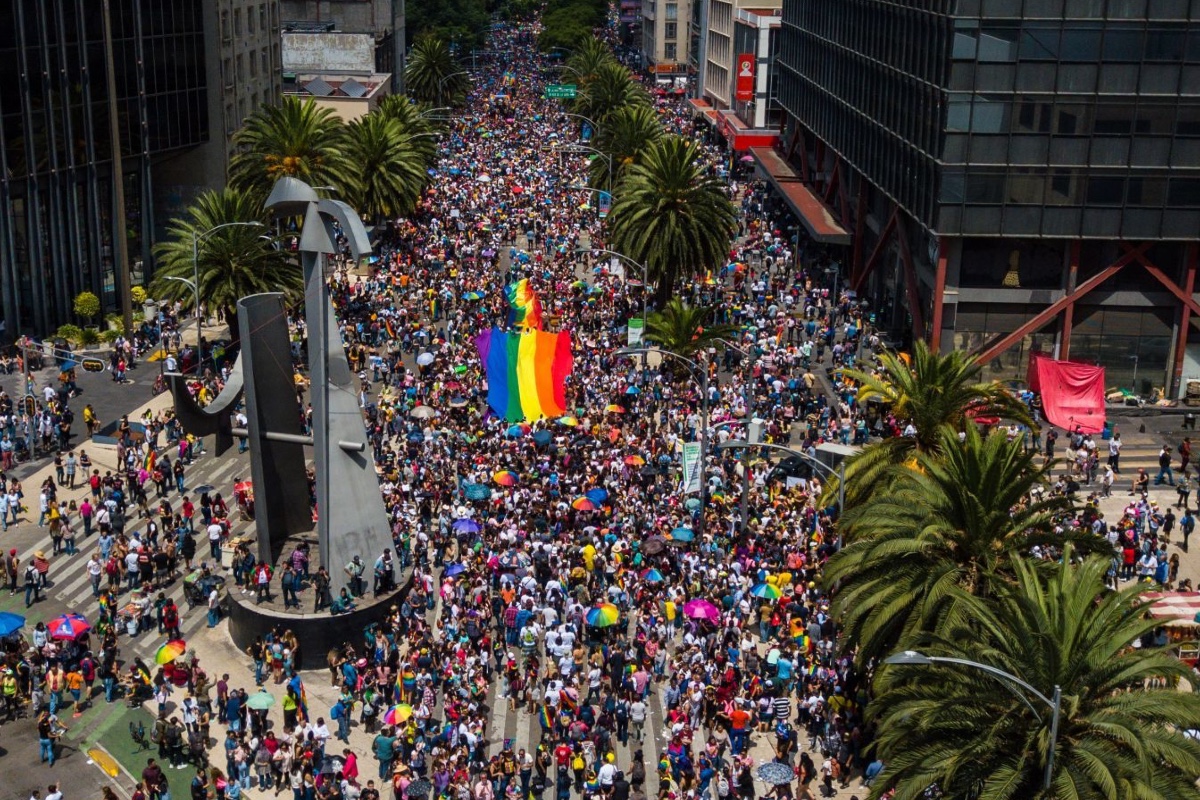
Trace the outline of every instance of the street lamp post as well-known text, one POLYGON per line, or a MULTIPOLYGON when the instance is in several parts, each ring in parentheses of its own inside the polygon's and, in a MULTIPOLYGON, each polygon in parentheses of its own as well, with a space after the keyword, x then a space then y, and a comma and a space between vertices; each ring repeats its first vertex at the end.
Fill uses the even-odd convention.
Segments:
POLYGON ((460 75, 469 75, 470 73, 464 69, 445 76, 438 80, 438 98, 437 102, 439 107, 441 107, 443 102, 443 86, 446 81, 460 75))
MULTIPOLYGON (((836 475, 838 479, 838 514, 839 520, 845 509, 845 464, 844 460, 839 463, 836 470, 801 450, 782 445, 760 442, 751 442, 743 440, 732 440, 718 445, 716 449, 758 448, 785 452, 800 458, 811 466, 830 476, 836 475)), ((841 547, 840 523, 837 548, 841 547)))
MULTIPOLYGON (((747 440, 751 439, 750 426, 753 419, 754 394, 751 388, 751 370, 753 360, 750 353, 743 349, 722 338, 717 338, 716 341, 740 354, 746 360, 743 390, 745 409, 745 427, 747 440)), ((740 503, 739 535, 744 533, 747 522, 750 486, 748 448, 742 448, 742 489, 740 503)))
POLYGON ((660 356, 672 358, 684 364, 699 385, 702 394, 701 403, 700 458, 700 509, 696 532, 698 537, 702 537, 705 524, 705 510, 707 494, 707 484, 705 470, 708 447, 709 407, 709 386, 707 372, 701 365, 690 359, 670 351, 655 347, 626 347, 614 351, 619 356, 646 355, 657 352, 660 356))
POLYGON ((608 167, 607 172, 606 192, 611 196, 613 169, 613 156, 598 149, 577 143, 571 144, 566 147, 553 147, 553 149, 559 152, 578 152, 582 151, 592 153, 604 159, 608 167))
MULTIPOLYGON (((1018 677, 996 667, 967 659, 951 657, 931 656, 915 651, 908 650, 885 658, 885 663, 896 665, 926 666, 937 663, 944 663, 967 667, 982 671, 1006 684, 1032 710, 1032 706, 1026 697, 1012 689, 1014 685, 1024 690, 1051 709, 1051 720, 1049 746, 1044 773, 1043 788, 1047 790, 1051 787, 1055 754, 1061 711, 1061 687, 1055 684, 1052 697, 1048 697, 1030 684, 1018 677)), ((1040 715, 1034 710, 1034 714, 1041 721, 1040 715)))
MULTIPOLYGON (((219 230, 234 227, 253 227, 266 228, 263 223, 255 221, 237 221, 219 224, 199 234, 194 228, 192 232, 193 278, 191 282, 195 296, 195 305, 197 340, 197 376, 201 375, 203 360, 202 337, 202 323, 200 307, 200 291, 198 262, 199 254, 199 243, 219 230)), ((174 279, 187 284, 187 279, 179 278, 174 279)))
POLYGON ((641 275, 642 285, 642 292, 641 313, 643 328, 643 337, 647 320, 647 308, 648 278, 647 269, 645 265, 621 253, 604 248, 599 248, 594 251, 621 259, 625 262, 633 265, 639 269, 641 275))

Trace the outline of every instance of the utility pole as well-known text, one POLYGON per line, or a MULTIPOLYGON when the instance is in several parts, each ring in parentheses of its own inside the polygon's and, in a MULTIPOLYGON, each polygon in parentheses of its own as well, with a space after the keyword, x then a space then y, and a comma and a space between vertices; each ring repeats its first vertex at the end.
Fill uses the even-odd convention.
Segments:
POLYGON ((111 0, 103 0, 103 19, 107 82, 108 108, 112 161, 113 203, 112 212, 114 244, 113 252, 115 273, 125 335, 130 336, 133 328, 132 315, 131 280, 129 269, 127 228, 126 224, 123 169, 115 69, 111 12, 111 0))

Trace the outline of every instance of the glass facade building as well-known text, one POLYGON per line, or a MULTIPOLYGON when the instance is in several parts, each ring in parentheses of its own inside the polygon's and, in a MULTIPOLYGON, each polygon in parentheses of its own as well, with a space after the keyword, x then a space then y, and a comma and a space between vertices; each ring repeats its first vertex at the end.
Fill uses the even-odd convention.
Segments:
POLYGON ((856 232, 856 244, 841 260, 886 321, 901 328, 920 322, 914 332, 947 347, 973 348, 986 355, 998 377, 1020 377, 1031 348, 1107 366, 1110 384, 1130 385, 1135 369, 1144 388, 1178 389, 1181 377, 1200 377, 1200 342, 1185 287, 1193 282, 1200 225, 1200 3, 1178 0, 785 0, 781 33, 779 99, 787 113, 788 156, 818 184, 836 177, 842 220, 856 232), (1114 264, 1116 273, 1088 282, 1114 264))
MULTIPOLYGON (((111 140, 103 18, 100 3, 93 0, 8 0, 0 5, 0 191, 0 306, 6 326, 0 342, 24 333, 46 333, 70 319, 73 296, 86 289, 97 292, 107 312, 120 306, 116 291, 111 140)), ((148 279, 149 250, 153 232, 151 170, 156 157, 208 141, 208 104, 201 0, 111 0, 114 66, 120 134, 129 258, 134 285, 148 279)))

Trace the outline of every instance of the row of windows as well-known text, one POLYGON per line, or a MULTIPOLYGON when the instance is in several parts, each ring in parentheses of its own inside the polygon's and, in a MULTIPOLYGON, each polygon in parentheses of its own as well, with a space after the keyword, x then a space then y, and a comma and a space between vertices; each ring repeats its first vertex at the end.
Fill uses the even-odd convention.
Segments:
POLYGON ((947 94, 946 130, 984 133, 1045 134, 1083 136, 1127 136, 1131 134, 1200 137, 1200 102, 1158 102, 1148 97, 1135 103, 1108 101, 1089 102, 1081 98, 1070 98, 1081 102, 1048 102, 1045 98, 1025 97, 1014 98, 1003 94, 971 94, 951 92, 947 94))
POLYGON ((953 14, 962 17, 980 17, 993 20, 1006 18, 1025 19, 1109 20, 1147 19, 1155 21, 1183 20, 1195 15, 1195 11, 1189 11, 1189 2, 1194 9, 1194 0, 956 0, 953 14))
POLYGON ((1004 170, 974 169, 967 171, 946 168, 941 175, 940 202, 950 204, 958 203, 996 205, 1000 204, 1111 207, 1119 206, 1200 208, 1200 178, 1113 174, 1100 174, 1083 170, 1024 168, 1011 168, 1004 170))
POLYGON ((1200 62, 1200 28, 1188 28, 1186 23, 1146 26, 1140 23, 1048 22, 1026 21, 1019 23, 987 23, 981 27, 979 21, 958 19, 955 23, 952 58, 985 62, 1047 61, 1086 62, 1200 62))

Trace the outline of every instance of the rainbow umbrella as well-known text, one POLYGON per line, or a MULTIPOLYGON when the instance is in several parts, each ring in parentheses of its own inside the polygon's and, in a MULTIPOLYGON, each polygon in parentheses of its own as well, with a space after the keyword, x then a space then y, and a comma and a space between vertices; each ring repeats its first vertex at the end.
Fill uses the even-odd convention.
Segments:
POLYGON ((593 607, 588 610, 585 615, 586 623, 590 626, 599 628, 614 625, 619 621, 620 615, 619 609, 615 605, 608 603, 604 603, 593 607))
POLYGON ((655 568, 649 568, 642 571, 640 577, 645 581, 655 583, 664 581, 665 579, 661 572, 655 568))
POLYGON ((629 455, 624 458, 624 462, 626 465, 639 467, 645 465, 645 459, 639 455, 629 455))
POLYGON ((170 640, 160 647, 155 653, 154 660, 157 665, 163 665, 172 662, 182 655, 186 650, 186 643, 182 640, 170 640))
POLYGON ((763 583, 757 585, 752 588, 750 593, 754 596, 759 598, 771 600, 776 600, 782 597, 783 593, 777 586, 767 583, 763 583))
POLYGON ((586 497, 578 497, 571 504, 575 510, 584 511, 595 511, 597 507, 595 503, 590 499, 586 497))
POLYGON ((622 414, 625 413, 625 409, 621 406, 616 404, 609 404, 604 409, 606 413, 622 414))
POLYGON ((502 470, 493 474, 493 481, 499 485, 507 487, 515 486, 518 482, 518 476, 513 472, 509 470, 502 470))
POLYGON ((389 725, 395 725, 404 723, 413 715, 413 708, 408 704, 397 704, 388 710, 384 716, 384 722, 389 725))
POLYGON ((580 424, 578 418, 569 415, 558 418, 558 423, 567 427, 576 427, 580 424))

